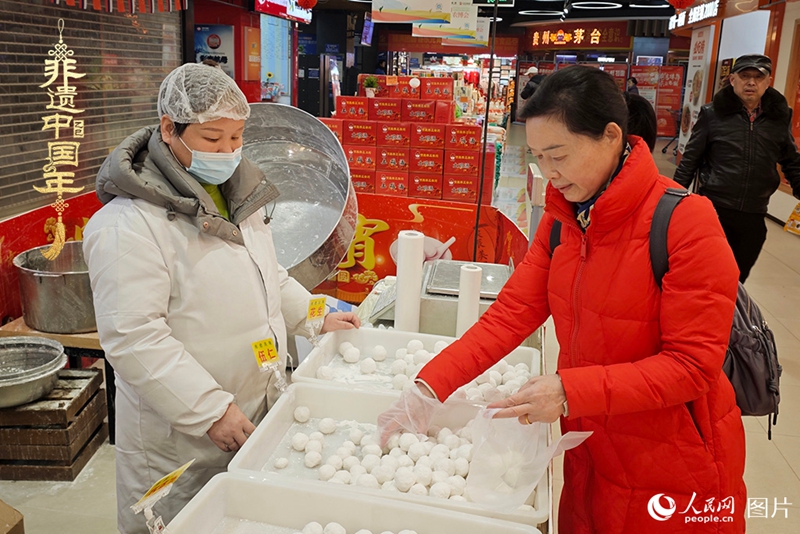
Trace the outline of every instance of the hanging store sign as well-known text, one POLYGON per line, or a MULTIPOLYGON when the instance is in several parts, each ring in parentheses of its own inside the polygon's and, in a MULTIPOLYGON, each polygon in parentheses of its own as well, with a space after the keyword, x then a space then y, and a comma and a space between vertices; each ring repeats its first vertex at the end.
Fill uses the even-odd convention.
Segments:
POLYGON ((448 24, 451 20, 451 6, 450 1, 446 0, 433 1, 429 0, 372 0, 372 19, 374 23, 399 23, 422 24, 448 24))
POLYGON ((546 24, 528 27, 526 31, 526 37, 525 50, 552 49, 575 49, 600 48, 607 49, 618 48, 627 49, 631 48, 632 39, 627 32, 627 21, 614 21, 608 22, 596 21, 598 22, 546 24))
POLYGON ((412 26, 412 36, 417 37, 432 37, 466 39, 475 39, 478 14, 478 6, 472 4, 471 0, 451 0, 451 20, 449 24, 420 24, 412 26))
POLYGON ((85 134, 85 121, 79 116, 86 111, 76 107, 77 87, 70 82, 83 78, 86 74, 77 72, 77 61, 71 57, 75 54, 63 40, 64 20, 59 18, 58 25, 59 40, 48 53, 49 59, 44 59, 44 77, 48 80, 38 87, 45 89, 50 102, 45 108, 42 131, 52 131, 54 140, 48 143, 48 154, 44 170, 45 187, 32 186, 36 191, 43 194, 56 194, 56 200, 52 205, 58 217, 54 221, 53 243, 42 255, 51 261, 60 255, 66 241, 66 230, 63 220, 63 213, 69 205, 63 198, 64 194, 80 193, 85 187, 74 187, 75 170, 79 165, 79 149, 85 134))
POLYGON ((669 20, 669 30, 673 30, 684 26, 689 25, 708 19, 717 17, 719 13, 719 0, 713 0, 715 1, 702 4, 692 7, 685 11, 673 15, 669 20))
POLYGON ((463 46, 483 48, 487 48, 489 45, 490 21, 489 17, 478 17, 476 24, 476 35, 474 39, 442 38, 442 46, 463 46))
POLYGON ((312 18, 312 10, 303 8, 299 6, 297 0, 256 0, 255 5, 255 11, 281 18, 294 21, 301 22, 307 24, 311 22, 312 18))

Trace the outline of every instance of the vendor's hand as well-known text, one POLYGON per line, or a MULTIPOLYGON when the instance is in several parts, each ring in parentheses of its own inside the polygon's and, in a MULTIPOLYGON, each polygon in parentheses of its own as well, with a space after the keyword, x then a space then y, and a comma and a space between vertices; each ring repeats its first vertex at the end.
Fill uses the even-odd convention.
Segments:
POLYGON ((212 442, 225 452, 235 452, 242 446, 250 435, 255 431, 255 427, 242 412, 239 407, 232 403, 229 406, 223 417, 213 424, 207 433, 212 442))
POLYGON ((415 433, 426 433, 431 420, 441 404, 424 385, 417 384, 402 393, 400 399, 394 403, 389 409, 379 415, 377 423, 381 447, 385 447, 392 435, 403 430, 415 433))
POLYGON ((490 404, 487 409, 501 409, 494 417, 499 418, 507 418, 516 417, 521 424, 531 424, 535 422, 552 423, 558 420, 564 412, 565 392, 559 375, 553 375, 537 376, 532 378, 515 394, 503 400, 490 404))
POLYGON ((353 312, 333 312, 326 315, 320 334, 322 334, 338 330, 347 330, 361 327, 360 319, 353 312))

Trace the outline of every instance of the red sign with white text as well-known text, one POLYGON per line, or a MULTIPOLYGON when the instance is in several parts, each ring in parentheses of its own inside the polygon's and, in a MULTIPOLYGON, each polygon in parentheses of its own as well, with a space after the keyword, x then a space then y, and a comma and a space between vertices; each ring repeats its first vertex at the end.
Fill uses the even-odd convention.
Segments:
POLYGON ((256 0, 255 5, 255 11, 268 14, 277 17, 308 24, 312 19, 312 13, 311 9, 302 9, 295 0, 256 0))
POLYGON ((678 114, 670 112, 673 110, 679 110, 681 106, 681 96, 683 84, 683 77, 684 71, 683 67, 677 66, 665 66, 660 68, 659 82, 656 113, 657 113, 657 126, 658 136, 671 137, 676 134, 678 125, 675 124, 675 118, 678 114))

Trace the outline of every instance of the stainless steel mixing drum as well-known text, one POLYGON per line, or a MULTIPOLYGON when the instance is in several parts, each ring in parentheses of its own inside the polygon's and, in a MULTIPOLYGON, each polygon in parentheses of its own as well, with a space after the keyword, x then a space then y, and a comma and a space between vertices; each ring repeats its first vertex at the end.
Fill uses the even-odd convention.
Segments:
POLYGON ((280 192, 271 217, 272 232, 279 263, 306 288, 310 290, 328 277, 344 257, 354 236, 357 222, 357 201, 351 182, 345 154, 336 136, 320 121, 308 113, 288 105, 260 103, 251 105, 251 115, 245 126, 243 153, 261 169, 280 192))

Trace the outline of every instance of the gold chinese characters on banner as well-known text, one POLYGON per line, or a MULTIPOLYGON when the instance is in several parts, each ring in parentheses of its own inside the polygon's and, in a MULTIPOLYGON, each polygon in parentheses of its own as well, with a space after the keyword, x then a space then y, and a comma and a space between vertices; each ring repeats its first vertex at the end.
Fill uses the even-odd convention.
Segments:
POLYGON ((52 206, 57 214, 56 228, 53 234, 53 244, 42 254, 49 260, 54 260, 63 249, 66 239, 66 230, 63 221, 63 214, 68 205, 63 198, 64 194, 81 192, 85 187, 73 187, 75 171, 79 163, 79 150, 81 143, 76 140, 84 137, 84 120, 77 117, 86 110, 76 108, 75 103, 78 88, 70 82, 84 77, 86 73, 77 73, 77 61, 71 57, 75 54, 63 41, 64 19, 58 19, 59 40, 48 53, 49 59, 44 60, 44 77, 48 80, 39 87, 46 88, 50 103, 46 107, 46 114, 42 116, 43 126, 41 131, 52 131, 54 141, 48 142, 48 155, 43 169, 44 187, 33 186, 36 191, 43 194, 56 193, 56 199, 52 206))

